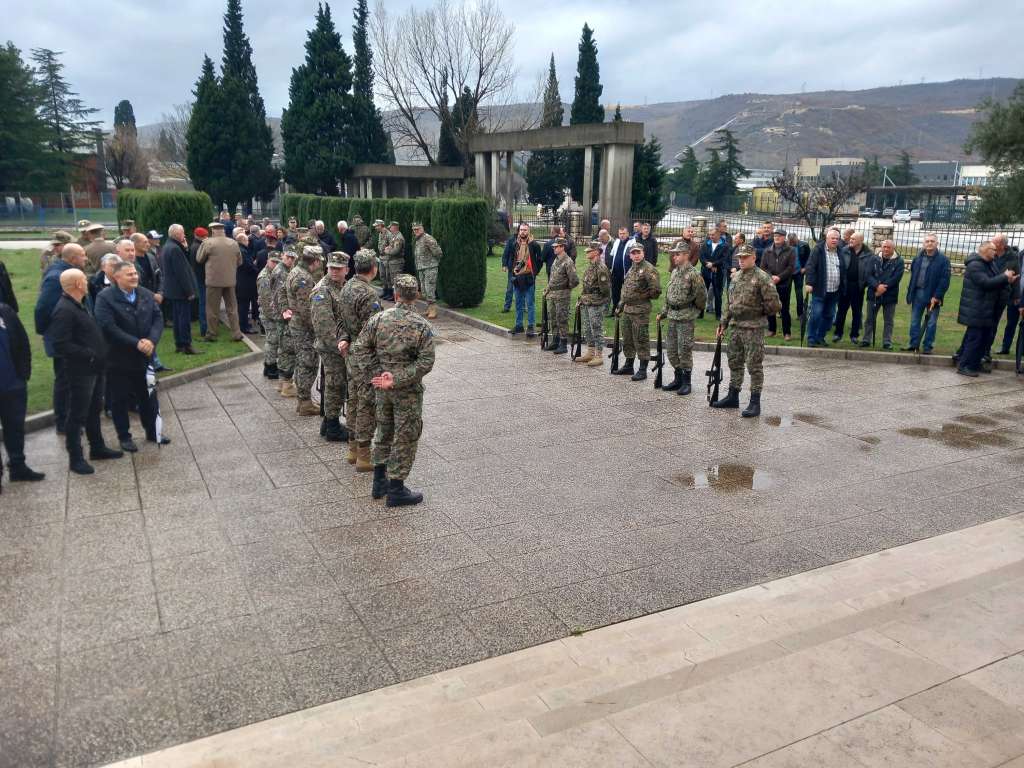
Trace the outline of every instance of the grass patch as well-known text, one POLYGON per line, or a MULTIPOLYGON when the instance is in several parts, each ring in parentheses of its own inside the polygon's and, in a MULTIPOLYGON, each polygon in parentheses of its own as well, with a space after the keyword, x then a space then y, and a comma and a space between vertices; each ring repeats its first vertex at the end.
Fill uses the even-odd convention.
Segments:
MULTIPOLYGON (((514 322, 514 309, 509 313, 501 312, 505 295, 506 275, 501 268, 501 246, 496 246, 487 260, 487 285, 484 300, 478 307, 457 310, 475 318, 487 321, 507 329, 511 328, 514 322)), ((953 274, 945 303, 940 314, 934 350, 936 354, 952 354, 959 346, 965 329, 956 322, 963 278, 953 274)), ((906 344, 909 338, 910 308, 902 299, 905 295, 909 273, 904 276, 900 288, 901 302, 897 305, 893 334, 894 352, 906 344)), ((661 277, 662 297, 655 301, 651 324, 651 339, 655 338, 656 324, 653 317, 663 306, 663 299, 668 280, 668 260, 666 254, 660 254, 657 268, 661 277)), ((714 342, 717 321, 712 314, 696 322, 695 340, 714 342)), ((799 346, 799 323, 796 317, 796 304, 791 292, 790 308, 793 319, 793 341, 785 342, 781 336, 766 339, 766 343, 781 346, 799 346)), ((541 294, 548 280, 543 269, 536 279, 536 314, 539 329, 541 315, 541 294)), ((882 334, 882 312, 878 311, 875 349, 881 352, 882 334)), ((845 349, 858 348, 848 341, 848 336, 841 342, 832 345, 830 334, 827 338, 832 348, 845 349)), ((587 263, 581 250, 577 258, 577 271, 582 279, 587 263)), ((606 318, 604 327, 607 337, 614 333, 614 319, 606 318)), ((848 335, 851 319, 848 311, 845 328, 848 335)), ((573 293, 574 300, 579 294, 578 287, 573 293)), ((996 338, 1001 339, 1002 325, 996 338)))
MULTIPOLYGON (((19 316, 28 333, 32 350, 32 375, 28 385, 28 410, 30 414, 52 409, 53 362, 45 354, 42 337, 34 332, 34 310, 41 278, 39 266, 39 252, 35 250, 0 251, 0 261, 4 262, 11 277, 19 305, 19 316)), ((218 340, 214 342, 195 342, 194 347, 199 354, 192 356, 176 354, 172 330, 166 327, 157 346, 157 353, 162 363, 176 372, 193 369, 212 362, 233 357, 249 352, 249 347, 243 343, 231 341, 229 331, 221 326, 218 340)), ((199 339, 198 323, 193 323, 193 339, 199 339)))

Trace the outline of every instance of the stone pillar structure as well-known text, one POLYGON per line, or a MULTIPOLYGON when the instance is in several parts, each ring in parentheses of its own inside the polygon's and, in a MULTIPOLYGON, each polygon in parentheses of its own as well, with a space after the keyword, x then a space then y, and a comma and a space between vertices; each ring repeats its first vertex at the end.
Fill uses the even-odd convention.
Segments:
POLYGON ((489 152, 491 169, 490 180, 490 193, 492 198, 497 201, 500 194, 500 152, 489 152))
POLYGON ((706 216, 694 216, 691 220, 691 225, 694 229, 694 237, 699 242, 705 240, 708 234, 708 221, 706 216))
POLYGON ((884 240, 893 238, 894 228, 891 224, 872 225, 872 234, 871 249, 876 253, 878 253, 884 240))
POLYGON ((510 151, 507 154, 507 160, 506 197, 506 209, 511 217, 514 206, 513 195, 514 167, 513 163, 514 157, 514 152, 510 151))
POLYGON ((367 177, 366 180, 367 190, 366 199, 373 199, 373 180, 371 177, 367 177))
MULTIPOLYGON (((491 180, 491 170, 490 153, 479 152, 474 155, 474 159, 476 182, 478 189, 485 194, 489 194, 492 187, 491 180)), ((437 193, 437 185, 434 181, 434 193, 435 197, 437 193)))
POLYGON ((604 185, 601 190, 601 216, 610 220, 613 227, 630 226, 628 219, 630 214, 629 207, 631 200, 634 153, 634 146, 630 144, 610 144, 606 146, 602 171, 604 185))
POLYGON ((388 196, 387 178, 382 178, 381 182, 381 198, 387 198, 388 196))
POLYGON ((594 150, 593 146, 587 146, 584 150, 584 169, 583 186, 581 202, 583 217, 581 223, 581 231, 589 238, 591 231, 591 211, 593 204, 592 194, 593 190, 594 150))

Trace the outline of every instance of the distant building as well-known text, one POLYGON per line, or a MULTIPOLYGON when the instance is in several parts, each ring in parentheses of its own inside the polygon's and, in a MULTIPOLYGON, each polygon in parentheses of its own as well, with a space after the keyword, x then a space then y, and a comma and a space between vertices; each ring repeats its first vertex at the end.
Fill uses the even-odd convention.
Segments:
POLYGON ((864 165, 865 161, 863 157, 832 157, 816 158, 800 158, 795 170, 796 179, 805 181, 814 179, 826 180, 832 177, 833 173, 839 176, 847 176, 852 172, 858 170, 864 165))
POLYGON ((916 185, 927 186, 956 186, 960 164, 956 161, 925 160, 911 162, 912 173, 917 177, 916 185))
POLYGON ((984 165, 962 165, 959 169, 959 185, 964 186, 968 186, 983 187, 993 183, 994 175, 994 170, 992 166, 984 165))
POLYGON ((762 187, 766 187, 773 179, 782 174, 782 171, 777 169, 748 169, 749 175, 738 180, 736 185, 738 190, 742 192, 747 192, 762 187))

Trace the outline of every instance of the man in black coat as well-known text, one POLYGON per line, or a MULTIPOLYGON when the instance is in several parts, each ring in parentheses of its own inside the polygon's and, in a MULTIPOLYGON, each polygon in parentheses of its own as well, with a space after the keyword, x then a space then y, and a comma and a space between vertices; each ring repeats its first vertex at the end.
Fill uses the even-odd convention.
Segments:
POLYGON ((163 292, 165 299, 170 304, 176 351, 183 354, 192 355, 197 354, 192 345, 191 322, 191 304, 198 290, 193 269, 189 261, 189 256, 183 227, 179 224, 172 224, 168 229, 168 238, 160 253, 160 262, 162 266, 163 292))
POLYGON ((353 258, 359 247, 358 239, 355 233, 348 225, 346 221, 339 221, 337 225, 339 236, 339 249, 349 256, 349 260, 350 274, 354 274, 354 262, 353 258))
MULTIPOLYGON (((158 411, 155 400, 150 398, 147 386, 147 368, 150 364, 163 329, 163 318, 152 292, 138 285, 138 273, 133 264, 121 263, 115 269, 113 277, 115 284, 101 292, 96 300, 95 316, 108 344, 108 374, 112 398, 111 411, 121 448, 131 453, 138 450, 130 431, 128 407, 131 402, 138 403, 140 419, 148 441, 154 442, 158 439, 155 422, 158 411)), ((165 444, 171 441, 162 436, 158 442, 165 444)))
POLYGON ((11 279, 4 263, 0 260, 0 303, 4 303, 13 308, 16 313, 18 310, 18 306, 17 299, 14 293, 11 279))
MULTIPOLYGON (((808 347, 828 346, 825 337, 828 330, 832 326, 839 297, 846 291, 846 272, 843 268, 841 253, 842 246, 838 229, 832 228, 827 231, 823 239, 819 241, 810 255, 806 267, 804 292, 810 295, 810 314, 807 333, 808 347)), ((809 310, 805 303, 805 312, 809 310)))
POLYGON ((963 285, 958 314, 958 323, 967 327, 958 360, 957 373, 970 377, 977 377, 981 367, 982 357, 990 347, 995 330, 995 309, 1002 297, 1002 291, 1019 277, 1011 268, 1000 272, 994 261, 996 249, 991 242, 985 242, 979 247, 978 252, 968 257, 965 262, 963 285))
POLYGON ((84 459, 81 441, 81 431, 84 426, 90 447, 89 458, 95 460, 121 458, 123 452, 107 448, 99 425, 105 390, 105 368, 107 349, 102 332, 83 302, 87 294, 88 284, 84 273, 74 268, 61 273, 60 281, 63 292, 52 315, 50 329, 56 355, 63 359, 68 378, 69 400, 65 439, 70 471, 80 475, 93 474, 94 468, 84 459))
MULTIPOLYGON (((25 462, 24 447, 24 429, 27 406, 27 383, 31 373, 31 351, 28 336, 15 310, 5 303, 0 302, 0 427, 3 431, 3 441, 8 455, 10 479, 14 481, 38 481, 44 479, 45 475, 30 469, 25 462)), ((0 456, 0 491, 2 491, 3 460, 0 456)))
POLYGON ((200 336, 206 337, 208 331, 206 315, 206 301, 205 264, 199 263, 196 258, 199 249, 209 234, 208 230, 204 227, 195 227, 193 240, 189 247, 189 260, 195 275, 197 287, 197 306, 200 336))
MULTIPOLYGON (((242 258, 242 262, 236 268, 236 301, 238 312, 240 332, 245 334, 252 333, 250 317, 258 321, 258 307, 256 279, 261 268, 257 267, 258 250, 247 234, 239 233, 234 237, 238 243, 242 258)), ((266 260, 266 253, 264 249, 263 254, 264 265, 266 260)))
POLYGON ((905 270, 903 258, 896 252, 894 240, 888 239, 881 244, 879 255, 873 257, 865 275, 865 282, 867 293, 867 303, 865 311, 864 334, 860 347, 870 347, 874 339, 877 314, 880 308, 883 314, 883 348, 887 350, 892 348, 892 337, 895 312, 899 299, 899 286, 905 270))
POLYGON ((862 320, 862 309, 864 301, 866 273, 870 269, 874 254, 864 243, 864 234, 855 231, 851 236, 849 244, 840 250, 843 267, 846 273, 845 291, 839 298, 834 329, 833 343, 840 341, 843 336, 847 311, 851 311, 850 341, 855 344, 859 342, 862 320))
MULTIPOLYGON (((996 331, 1000 317, 1005 310, 1006 318, 1006 325, 1004 331, 999 354, 1011 354, 1015 333, 1020 319, 1019 312, 1019 291, 1014 291, 1012 287, 1003 291, 1002 300, 996 310, 996 331)), ((1007 235, 1003 233, 998 233, 990 239, 995 248, 995 255, 994 260, 999 270, 1010 269, 1020 274, 1021 268, 1021 260, 1019 251, 1017 247, 1009 245, 1007 235)))

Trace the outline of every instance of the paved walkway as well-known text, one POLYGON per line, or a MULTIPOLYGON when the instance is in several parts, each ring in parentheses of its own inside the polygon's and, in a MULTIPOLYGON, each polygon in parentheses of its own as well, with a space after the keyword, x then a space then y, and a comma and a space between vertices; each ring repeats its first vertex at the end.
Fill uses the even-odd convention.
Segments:
MULTIPOLYGON (((1010 374, 965 381, 950 369, 883 367, 796 358, 769 361, 763 419, 709 411, 700 394, 683 399, 545 354, 530 345, 441 321, 438 363, 428 382, 423 442, 410 484, 425 489, 428 502, 414 509, 390 510, 368 498, 370 477, 354 474, 337 447, 320 442, 315 419, 299 419, 260 377, 258 364, 166 392, 163 413, 174 444, 101 466, 95 477, 68 477, 60 444, 51 432, 30 436, 28 458, 49 475, 45 484, 7 486, 0 504, 0 756, 16 765, 93 765, 158 749, 610 624, 1019 512, 1024 390, 1010 374)), ((697 355, 698 375, 710 356, 697 355)))
POLYGON ((1024 765, 1024 516, 1016 516, 655 614, 246 727, 120 763, 110 768, 282 768, 433 767, 528 766, 570 768, 661 766, 775 768, 965 768, 1024 765))

